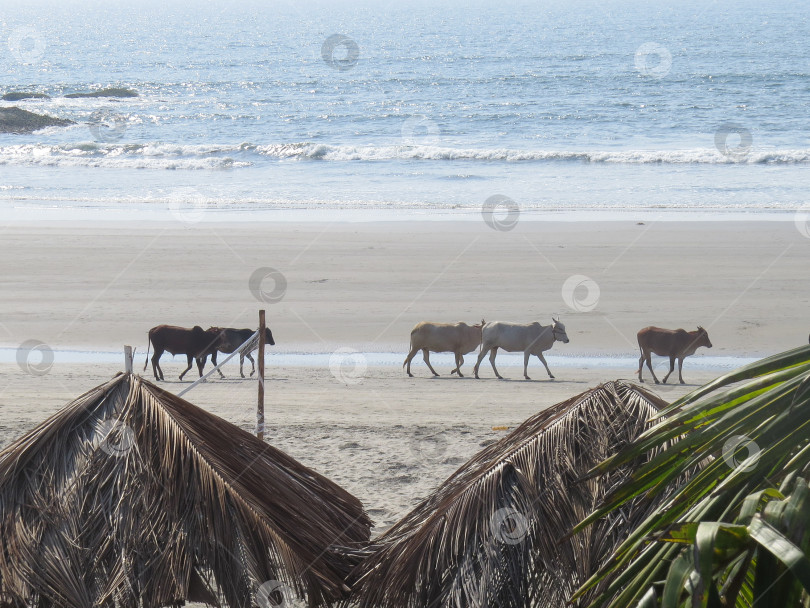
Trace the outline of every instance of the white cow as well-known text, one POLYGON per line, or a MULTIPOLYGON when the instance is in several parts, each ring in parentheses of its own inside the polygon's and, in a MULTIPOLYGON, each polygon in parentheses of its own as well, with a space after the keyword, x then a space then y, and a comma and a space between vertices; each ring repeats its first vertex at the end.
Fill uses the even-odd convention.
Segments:
POLYGON ((550 378, 554 378, 542 353, 552 347, 555 340, 565 343, 569 342, 564 325, 554 318, 550 326, 543 326, 538 322, 527 324, 519 324, 503 322, 489 322, 483 328, 482 347, 474 369, 474 374, 477 379, 480 364, 486 353, 490 352, 490 361, 496 376, 502 379, 495 365, 495 358, 499 347, 508 352, 524 352, 524 376, 528 381, 527 368, 530 355, 536 355, 545 367, 550 378))
POLYGON ((463 355, 476 350, 481 343, 482 337, 482 328, 485 323, 482 319, 481 323, 471 326, 463 322, 453 324, 441 323, 420 322, 411 330, 410 350, 402 366, 407 366, 408 376, 413 377, 410 368, 411 361, 418 351, 422 350, 425 362, 434 376, 439 376, 430 363, 429 358, 429 352, 454 352, 456 367, 450 374, 458 373, 459 377, 463 377, 460 368, 464 361, 463 355))

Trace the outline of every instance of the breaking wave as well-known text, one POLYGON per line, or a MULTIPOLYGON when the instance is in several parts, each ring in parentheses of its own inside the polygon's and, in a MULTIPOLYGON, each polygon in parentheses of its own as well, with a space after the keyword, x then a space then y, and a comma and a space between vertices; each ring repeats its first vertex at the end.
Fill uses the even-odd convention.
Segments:
POLYGON ((466 148, 426 145, 355 146, 300 142, 296 143, 268 144, 200 145, 157 143, 134 144, 128 143, 84 143, 66 144, 27 144, 0 146, 0 165, 78 166, 93 167, 182 170, 239 168, 273 160, 327 161, 340 162, 374 162, 399 160, 418 161, 468 161, 520 163, 543 163, 626 164, 637 165, 660 164, 682 165, 695 164, 754 164, 789 165, 810 163, 810 149, 752 149, 746 154, 727 156, 712 148, 673 150, 524 150, 504 148, 466 148))

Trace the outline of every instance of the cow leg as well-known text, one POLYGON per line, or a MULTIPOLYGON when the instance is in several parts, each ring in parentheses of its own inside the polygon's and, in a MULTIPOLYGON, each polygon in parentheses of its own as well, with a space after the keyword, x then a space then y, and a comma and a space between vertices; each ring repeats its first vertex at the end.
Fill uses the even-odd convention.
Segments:
POLYGON ((530 353, 526 350, 524 353, 524 377, 527 381, 528 380, 532 379, 528 376, 527 372, 528 362, 530 357, 530 353))
POLYGON ((409 377, 413 377, 413 374, 411 372, 411 362, 414 357, 419 349, 414 347, 411 350, 406 357, 405 361, 403 366, 407 366, 407 373, 409 377))
POLYGON ((250 360, 252 367, 252 369, 250 374, 251 378, 255 373, 255 361, 251 354, 247 352, 246 357, 250 360))
POLYGON ((674 370, 675 364, 675 356, 671 354, 670 359, 670 369, 666 376, 663 379, 663 383, 666 384, 667 380, 674 370))
POLYGON ((423 358, 430 370, 434 375, 435 376, 439 376, 439 375, 434 369, 430 363, 429 358, 429 351, 426 347, 425 349, 422 349, 423 354, 423 358))
POLYGON ((656 376, 655 376, 653 368, 651 364, 651 354, 649 351, 646 355, 646 362, 647 366, 649 369, 656 384, 660 384, 660 383, 656 376))
POLYGON ((461 372, 461 366, 463 365, 464 361, 463 355, 460 353, 456 353, 456 369, 451 372, 451 374, 453 373, 457 373, 459 377, 464 377, 462 373, 461 372))
POLYGON ((545 368, 548 374, 550 379, 554 379, 555 378, 551 372, 543 355, 542 356, 542 353, 536 355, 540 361, 541 361, 545 368))
POLYGON ((206 356, 201 358, 199 357, 196 358, 197 368, 198 366, 199 376, 202 377, 203 375, 203 371, 205 364, 207 361, 207 354, 206 356))
POLYGON ((642 377, 642 372, 645 359, 643 351, 641 351, 641 354, 639 360, 639 367, 637 372, 638 376, 639 382, 643 383, 644 381, 642 377))
POLYGON ((682 369, 683 359, 682 357, 678 359, 679 369, 679 379, 681 384, 685 384, 685 381, 683 380, 682 373, 682 369))
POLYGON ((490 362, 495 374, 498 379, 503 379, 499 373, 495 365, 495 360, 498 348, 497 346, 491 349, 489 358, 490 362))
POLYGON ((479 367, 482 360, 486 355, 488 349, 483 347, 478 355, 477 361, 474 367, 474 376, 477 380, 479 377, 478 373, 479 371, 479 367))
POLYGON ((245 376, 243 370, 245 355, 241 353, 240 354, 240 375, 244 380, 245 376))
POLYGON ((187 368, 180 374, 179 378, 182 382, 182 380, 184 376, 192 367, 193 355, 189 354, 187 354, 187 368))
MULTIPOLYGON (((217 363, 217 351, 215 351, 211 354, 212 360, 212 364, 216 369, 217 363)), ((221 379, 224 379, 225 377, 221 369, 217 370, 219 374, 221 379)))
POLYGON ((152 363, 153 370, 155 377, 156 381, 163 381, 164 379, 162 370, 159 365, 159 360, 164 351, 156 349, 151 359, 152 363))

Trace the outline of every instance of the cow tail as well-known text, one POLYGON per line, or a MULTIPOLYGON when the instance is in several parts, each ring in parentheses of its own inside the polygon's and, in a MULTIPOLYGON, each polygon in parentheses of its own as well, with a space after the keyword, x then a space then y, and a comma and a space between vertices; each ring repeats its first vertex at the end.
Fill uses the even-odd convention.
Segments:
POLYGON ((144 371, 146 371, 149 359, 149 350, 151 346, 151 336, 152 335, 148 336, 148 346, 147 350, 145 363, 144 367, 144 371))
MULTIPOLYGON (((413 332, 412 332, 410 337, 409 346, 409 354, 412 349, 413 345, 413 332)), ((406 359, 403 363, 402 367, 405 368, 407 361, 408 356, 406 354, 406 359)))

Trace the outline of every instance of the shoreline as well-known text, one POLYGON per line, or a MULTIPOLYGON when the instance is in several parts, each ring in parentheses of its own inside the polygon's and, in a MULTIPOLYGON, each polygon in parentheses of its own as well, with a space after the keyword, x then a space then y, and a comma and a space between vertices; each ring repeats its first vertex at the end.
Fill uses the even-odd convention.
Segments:
MULTIPOLYGON (((267 368, 280 367, 327 368, 336 364, 351 365, 355 359, 361 366, 402 368, 407 350, 386 352, 366 351, 361 348, 353 348, 348 351, 329 351, 313 352, 287 351, 279 352, 269 345, 266 360, 267 368)), ((638 353, 634 356, 629 353, 613 354, 608 353, 576 355, 550 354, 547 350, 544 355, 549 365, 554 368, 577 369, 627 369, 638 365, 638 353)), ((691 356, 686 359, 685 366, 706 371, 722 371, 744 366, 774 353, 763 353, 756 356, 745 354, 714 356, 709 354, 691 356)), ((66 364, 116 364, 124 357, 121 352, 86 350, 51 350, 53 365, 66 364)), ((496 361, 497 367, 523 368, 523 354, 499 351, 496 361)), ((435 367, 454 367, 453 355, 449 353, 431 353, 430 360, 435 367)), ((18 348, 0 346, 0 364, 16 363, 18 348)), ((465 374, 472 371, 478 353, 470 353, 464 356, 465 360, 462 370, 465 374)), ((183 365, 183 356, 164 354, 160 363, 172 362, 176 365, 183 365)), ((422 368, 427 369, 419 352, 412 362, 413 371, 422 368)), ((668 363, 668 358, 653 355, 654 367, 668 363)), ((490 370, 488 358, 483 358, 481 365, 481 370, 490 370)), ((137 360, 144 357, 144 352, 135 350, 136 370, 138 369, 137 360)), ((539 366, 539 362, 533 357, 529 365, 529 369, 539 366)), ((232 368, 239 363, 235 357, 227 365, 232 368)), ((206 365, 206 372, 212 369, 210 359, 206 365)), ((218 358, 220 363, 228 355, 220 354, 218 358)), ((245 365, 250 367, 250 362, 246 358, 245 365)), ((255 350, 252 354, 256 358, 255 350)))
MULTIPOLYGON (((35 224, 42 225, 115 225, 124 222, 142 222, 157 226, 184 227, 226 225, 250 225, 256 222, 276 222, 288 224, 347 223, 465 222, 482 222, 482 211, 479 205, 444 207, 440 204, 419 204, 392 202, 374 202, 366 205, 336 202, 289 201, 288 206, 248 208, 240 207, 217 207, 207 203, 187 206, 163 203, 125 204, 74 203, 71 207, 47 201, 33 202, 18 202, 0 199, 0 224, 23 225, 35 224)), ((806 203, 790 208, 771 207, 763 208, 742 206, 738 208, 718 207, 619 207, 601 206, 568 208, 518 204, 519 213, 513 222, 622 222, 633 221, 658 222, 792 222, 801 230, 809 231, 810 205, 806 203)))

